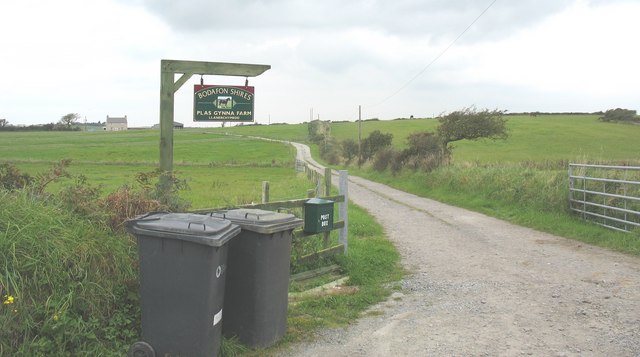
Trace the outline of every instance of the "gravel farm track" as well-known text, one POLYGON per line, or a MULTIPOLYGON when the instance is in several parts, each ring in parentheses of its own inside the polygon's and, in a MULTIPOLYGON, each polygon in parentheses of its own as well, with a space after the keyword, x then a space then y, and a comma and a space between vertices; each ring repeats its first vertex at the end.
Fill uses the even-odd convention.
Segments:
MULTIPOLYGON (((314 341, 295 344, 282 355, 312 357, 349 356, 640 356, 640 258, 615 252, 518 226, 480 214, 410 194, 351 175, 349 185, 349 200, 368 210, 383 226, 388 237, 400 251, 403 265, 410 273, 402 282, 402 289, 384 302, 375 306, 350 326, 321 331, 314 341)), ((298 157, 318 167, 305 145, 292 143, 298 150, 298 157)))

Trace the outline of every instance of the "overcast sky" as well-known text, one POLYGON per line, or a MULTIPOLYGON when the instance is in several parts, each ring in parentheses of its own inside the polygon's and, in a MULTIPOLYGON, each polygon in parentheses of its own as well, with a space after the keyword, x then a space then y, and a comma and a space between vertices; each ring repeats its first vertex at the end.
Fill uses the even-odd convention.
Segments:
MULTIPOLYGON (((128 116, 130 126, 151 126, 159 121, 160 59, 267 64, 273 68, 248 82, 255 87, 255 118, 258 123, 277 122, 299 123, 309 120, 312 107, 315 120, 356 120, 360 104, 364 118, 428 117, 470 106, 510 111, 589 112, 615 108, 640 109, 640 24, 640 0, 495 0, 321 0, 184 0, 0 0, 0 116, 13 124, 54 123, 67 113, 78 113, 89 122, 104 121, 107 116, 128 116), (454 42, 472 22, 464 35, 454 42)), ((193 127, 193 86, 201 80, 196 75, 176 93, 175 120, 193 127)), ((244 78, 204 76, 205 84, 244 85, 244 78)))

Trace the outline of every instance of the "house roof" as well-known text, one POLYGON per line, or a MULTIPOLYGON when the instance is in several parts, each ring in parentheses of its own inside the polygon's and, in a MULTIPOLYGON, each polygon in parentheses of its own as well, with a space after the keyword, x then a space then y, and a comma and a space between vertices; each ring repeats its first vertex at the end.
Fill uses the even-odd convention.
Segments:
MULTIPOLYGON (((173 125, 174 129, 176 127, 184 127, 184 124, 183 124, 179 122, 174 121, 173 125)), ((152 129, 158 129, 160 128, 160 124, 154 124, 152 127, 152 129)))
POLYGON ((107 117, 107 123, 116 124, 127 124, 127 118, 125 117, 107 117))

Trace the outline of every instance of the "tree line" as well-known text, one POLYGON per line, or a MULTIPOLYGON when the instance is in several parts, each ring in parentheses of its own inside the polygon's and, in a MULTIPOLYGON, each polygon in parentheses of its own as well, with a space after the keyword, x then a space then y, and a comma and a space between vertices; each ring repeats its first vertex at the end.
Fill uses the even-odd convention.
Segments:
POLYGON ((408 144, 406 149, 399 150, 392 147, 393 134, 383 133, 378 130, 372 132, 359 143, 352 139, 339 142, 331 136, 329 122, 312 121, 308 124, 309 132, 309 140, 319 145, 321 155, 329 164, 334 165, 342 163, 349 165, 355 161, 359 167, 369 162, 376 171, 383 171, 390 167, 392 173, 397 174, 404 168, 429 171, 441 165, 449 162, 452 151, 451 143, 462 140, 475 140, 483 138, 494 139, 505 139, 509 136, 506 124, 505 112, 500 110, 478 110, 474 107, 468 107, 448 114, 438 118, 440 124, 435 132, 417 132, 410 135, 406 138, 408 144))
POLYGON ((37 124, 26 126, 19 126, 10 124, 7 119, 0 119, 0 131, 79 131, 82 129, 78 126, 78 122, 81 116, 77 113, 70 113, 61 117, 57 122, 53 123, 41 124, 37 124))

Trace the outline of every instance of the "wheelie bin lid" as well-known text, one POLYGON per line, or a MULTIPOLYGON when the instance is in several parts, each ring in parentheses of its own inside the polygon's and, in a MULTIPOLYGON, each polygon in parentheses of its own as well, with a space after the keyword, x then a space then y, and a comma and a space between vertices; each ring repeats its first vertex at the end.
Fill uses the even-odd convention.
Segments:
POLYGON ((182 240, 190 242, 214 247, 218 247, 222 246, 231 239, 240 233, 240 227, 227 220, 207 215, 184 213, 153 212, 142 215, 127 221, 126 225, 129 232, 136 235, 142 235, 154 237, 182 240))
POLYGON ((291 230, 303 226, 303 220, 295 217, 293 214, 289 214, 259 209, 240 209, 212 212, 210 216, 229 220, 233 223, 239 225, 241 229, 263 234, 270 234, 283 231, 291 230))

